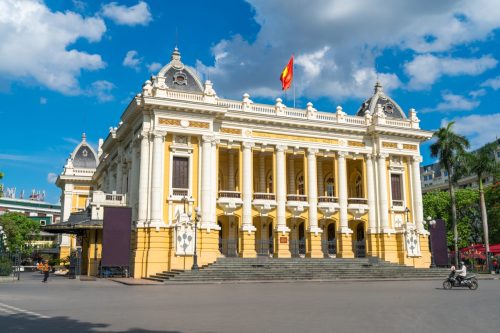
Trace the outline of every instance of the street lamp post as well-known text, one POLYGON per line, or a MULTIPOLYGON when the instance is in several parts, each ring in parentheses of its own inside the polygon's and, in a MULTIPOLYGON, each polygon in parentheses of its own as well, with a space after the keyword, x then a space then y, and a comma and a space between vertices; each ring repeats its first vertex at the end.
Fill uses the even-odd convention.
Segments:
POLYGON ((409 217, 410 209, 407 207, 405 207, 406 221, 407 225, 409 222, 409 217))
POLYGON ((431 263, 430 267, 432 268, 436 267, 434 260, 433 250, 432 241, 431 228, 434 228, 436 221, 429 216, 428 216, 426 220, 426 224, 428 225, 429 237, 429 241, 431 256, 431 263))
MULTIPOLYGON (((196 215, 194 219, 194 225, 195 223, 194 232, 194 250, 193 261, 192 270, 194 271, 198 271, 199 269, 199 267, 197 261, 197 223, 200 216, 199 209, 200 208, 196 207, 195 210, 196 215)), ((191 212, 189 212, 188 214, 190 221, 191 219, 191 212)))

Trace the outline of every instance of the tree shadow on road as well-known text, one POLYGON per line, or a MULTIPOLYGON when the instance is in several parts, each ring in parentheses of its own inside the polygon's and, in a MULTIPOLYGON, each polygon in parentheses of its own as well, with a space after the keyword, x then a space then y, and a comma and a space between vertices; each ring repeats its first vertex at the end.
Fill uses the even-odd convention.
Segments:
POLYGON ((66 317, 41 318, 33 316, 17 314, 9 315, 2 314, 0 317, 0 332, 18 332, 29 333, 33 332, 62 333, 92 333, 105 332, 128 333, 183 333, 179 331, 161 330, 150 330, 138 328, 131 328, 127 330, 114 330, 110 328, 110 324, 86 322, 80 321, 66 317))

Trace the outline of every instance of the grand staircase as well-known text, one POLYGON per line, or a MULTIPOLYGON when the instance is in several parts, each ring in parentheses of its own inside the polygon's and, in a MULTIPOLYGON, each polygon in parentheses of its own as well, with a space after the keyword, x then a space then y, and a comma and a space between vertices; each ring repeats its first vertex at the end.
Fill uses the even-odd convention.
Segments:
POLYGON ((182 283, 196 283, 242 281, 283 281, 306 280, 329 281, 347 279, 358 279, 369 280, 392 279, 446 278, 449 270, 441 268, 422 269, 381 261, 375 258, 337 259, 330 258, 324 259, 295 258, 289 259, 278 259, 263 257, 253 259, 233 258, 219 258, 215 263, 203 267, 198 271, 186 271, 176 270, 159 273, 147 279, 167 283, 177 282, 182 283))

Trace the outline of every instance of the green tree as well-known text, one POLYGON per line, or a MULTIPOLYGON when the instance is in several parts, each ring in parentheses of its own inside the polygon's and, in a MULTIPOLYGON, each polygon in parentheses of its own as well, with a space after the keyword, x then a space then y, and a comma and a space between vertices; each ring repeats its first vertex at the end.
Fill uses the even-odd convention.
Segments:
POLYGON ((447 171, 448 177, 449 194, 451 201, 451 220, 453 228, 455 259, 455 263, 458 267, 458 240, 457 217, 457 208, 455 192, 455 170, 454 166, 458 161, 460 156, 464 154, 466 149, 469 147, 469 142, 464 136, 454 133, 452 129, 454 122, 450 122, 446 127, 441 128, 434 133, 433 137, 437 139, 430 147, 432 157, 439 157, 439 164, 447 171))
POLYGON ((489 236, 491 243, 500 243, 500 182, 497 182, 492 185, 486 188, 485 193, 485 198, 489 223, 489 236))
MULTIPOLYGON (((488 175, 495 175, 497 167, 497 163, 495 159, 495 154, 497 146, 497 142, 493 142, 484 146, 472 153, 467 153, 465 160, 467 161, 466 165, 467 171, 476 176, 478 181, 479 187, 480 202, 482 225, 483 223, 483 239, 485 246, 486 253, 490 253, 489 244, 488 218, 484 193, 483 178, 488 175)), ((488 256, 487 257, 487 267, 489 263, 488 256)))
POLYGON ((32 245, 32 241, 37 240, 40 230, 40 225, 37 221, 30 219, 21 213, 11 212, 0 216, 0 224, 2 227, 6 237, 6 245, 9 250, 15 251, 30 252, 32 245))
MULTIPOLYGON (((461 248, 480 241, 481 237, 481 224, 479 204, 479 192, 474 189, 458 189, 456 193, 458 247, 461 248)), ((449 248, 454 246, 454 227, 451 221, 451 200, 448 192, 438 191, 433 191, 423 195, 424 216, 429 216, 433 218, 442 219, 446 222, 447 230, 447 239, 449 248)))

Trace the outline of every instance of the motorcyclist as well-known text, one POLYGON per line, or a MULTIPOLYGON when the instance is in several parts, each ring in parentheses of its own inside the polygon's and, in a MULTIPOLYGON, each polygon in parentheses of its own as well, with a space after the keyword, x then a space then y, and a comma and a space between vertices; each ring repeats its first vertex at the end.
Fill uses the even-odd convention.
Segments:
POLYGON ((458 274, 457 277, 457 281, 461 284, 462 282, 465 278, 467 274, 467 269, 464 262, 462 260, 460 263, 461 266, 460 269, 455 271, 456 274, 458 274))

